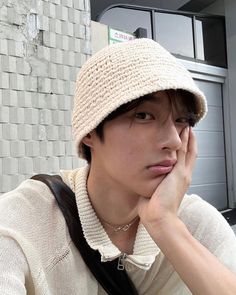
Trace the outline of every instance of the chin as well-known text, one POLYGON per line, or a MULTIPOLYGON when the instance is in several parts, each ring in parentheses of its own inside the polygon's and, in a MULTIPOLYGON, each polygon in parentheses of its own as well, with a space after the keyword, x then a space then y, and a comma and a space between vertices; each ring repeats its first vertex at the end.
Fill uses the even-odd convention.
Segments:
POLYGON ((138 195, 141 195, 143 197, 149 199, 147 198, 151 198, 155 191, 157 187, 157 186, 151 188, 150 187, 144 190, 142 190, 142 192, 138 195))
POLYGON ((147 198, 151 198, 154 193, 155 192, 157 188, 165 177, 167 175, 164 175, 162 176, 152 180, 148 187, 147 188, 143 195, 143 197, 147 198))

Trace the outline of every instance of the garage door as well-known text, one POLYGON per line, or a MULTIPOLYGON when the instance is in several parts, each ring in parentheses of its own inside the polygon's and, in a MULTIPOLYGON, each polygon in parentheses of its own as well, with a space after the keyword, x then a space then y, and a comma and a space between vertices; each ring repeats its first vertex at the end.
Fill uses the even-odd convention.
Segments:
POLYGON ((196 193, 220 210, 228 207, 227 189, 226 166, 224 138, 223 108, 222 99, 222 84, 213 82, 199 80, 195 80, 199 87, 206 95, 208 103, 208 113, 204 120, 197 125, 194 129, 198 142, 198 158, 195 165, 192 182, 189 193, 196 193))

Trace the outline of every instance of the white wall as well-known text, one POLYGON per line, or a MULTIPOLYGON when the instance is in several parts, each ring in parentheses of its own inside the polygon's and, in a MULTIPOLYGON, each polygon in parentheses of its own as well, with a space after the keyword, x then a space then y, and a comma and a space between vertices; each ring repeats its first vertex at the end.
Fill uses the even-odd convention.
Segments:
POLYGON ((75 153, 74 145, 71 134, 71 113, 76 75, 82 65, 90 55, 90 15, 89 0, 23 0, 17 1, 5 0, 0 2, 0 193, 8 191, 14 188, 24 179, 38 173, 58 173, 59 168, 68 169, 77 167, 80 163, 75 153))

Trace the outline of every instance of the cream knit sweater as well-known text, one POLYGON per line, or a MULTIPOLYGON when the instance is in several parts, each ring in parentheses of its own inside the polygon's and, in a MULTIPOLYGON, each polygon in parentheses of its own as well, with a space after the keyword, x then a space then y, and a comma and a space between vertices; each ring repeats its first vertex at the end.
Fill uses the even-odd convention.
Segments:
MULTIPOLYGON (((26 180, 16 189, 0 197, 0 295, 21 295, 25 294, 32 295, 80 295, 106 294, 88 270, 77 250, 72 243, 63 217, 50 191, 43 183, 32 180, 26 180)), ((160 250, 150 237, 141 223, 138 228, 133 255, 128 255, 125 261, 125 267, 140 294, 157 295, 182 295, 191 294, 160 250)), ((185 196, 179 211, 179 215, 193 235, 225 264, 236 273, 236 239, 233 232, 219 212, 196 195, 185 196)), ((96 216, 88 197, 86 187, 86 181, 89 167, 85 167, 72 171, 62 171, 61 174, 64 180, 75 193, 83 230, 89 245, 100 252, 102 261, 110 260, 121 255, 119 249, 113 245, 96 216)))

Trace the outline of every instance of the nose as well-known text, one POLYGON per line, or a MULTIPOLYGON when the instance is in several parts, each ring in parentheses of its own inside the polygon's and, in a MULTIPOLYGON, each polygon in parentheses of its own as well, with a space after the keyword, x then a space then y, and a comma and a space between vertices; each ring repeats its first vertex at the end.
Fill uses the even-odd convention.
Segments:
POLYGON ((176 125, 171 115, 170 115, 166 121, 165 119, 165 121, 161 127, 161 137, 160 141, 161 149, 167 149, 172 151, 176 151, 179 150, 182 144, 181 137, 180 139, 180 134, 182 130, 177 126, 176 125))

